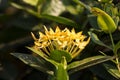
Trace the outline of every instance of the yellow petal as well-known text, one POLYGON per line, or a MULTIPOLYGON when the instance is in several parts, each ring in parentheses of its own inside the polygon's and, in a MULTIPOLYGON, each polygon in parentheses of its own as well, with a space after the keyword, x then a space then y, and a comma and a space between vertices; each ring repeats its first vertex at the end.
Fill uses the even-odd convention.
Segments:
POLYGON ((55 31, 56 33, 61 32, 60 28, 57 26, 55 31))
POLYGON ((50 33, 53 34, 54 34, 54 32, 52 28, 50 28, 50 33))
POLYGON ((34 40, 38 40, 32 32, 31 33, 32 37, 34 40))
POLYGON ((40 38, 42 38, 46 36, 41 32, 39 32, 40 38))
POLYGON ((71 31, 72 34, 76 34, 74 27, 71 31))

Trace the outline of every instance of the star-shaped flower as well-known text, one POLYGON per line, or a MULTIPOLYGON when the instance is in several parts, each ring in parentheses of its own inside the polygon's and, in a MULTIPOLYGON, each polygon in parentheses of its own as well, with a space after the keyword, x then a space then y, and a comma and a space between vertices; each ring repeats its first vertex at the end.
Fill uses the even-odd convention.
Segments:
POLYGON ((49 56, 51 52, 55 50, 59 50, 68 52, 71 56, 73 58, 80 54, 80 53, 85 47, 89 42, 90 40, 90 38, 89 38, 85 41, 86 36, 82 35, 82 31, 81 31, 77 33, 76 33, 74 29, 73 28, 70 32, 70 30, 66 28, 63 30, 62 30, 57 26, 55 30, 55 32, 51 27, 49 30, 45 27, 44 26, 45 32, 46 33, 39 32, 39 38, 37 39, 34 35, 33 33, 32 35, 35 41, 34 44, 35 42, 35 46, 36 48, 44 53, 45 53, 46 56, 49 56))

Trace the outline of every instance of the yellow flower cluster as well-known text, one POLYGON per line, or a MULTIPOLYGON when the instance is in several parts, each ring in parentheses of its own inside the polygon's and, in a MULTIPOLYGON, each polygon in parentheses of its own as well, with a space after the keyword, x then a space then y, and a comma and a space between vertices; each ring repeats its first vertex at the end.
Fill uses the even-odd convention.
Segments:
POLYGON ((50 52, 54 50, 63 50, 69 53, 70 53, 70 54, 72 57, 73 58, 77 56, 85 47, 85 46, 89 43, 90 39, 89 37, 86 41, 83 40, 87 37, 83 35, 82 36, 82 32, 78 32, 77 34, 73 28, 70 32, 69 29, 65 28, 66 29, 62 30, 58 27, 57 26, 55 31, 54 32, 52 28, 49 29, 49 30, 45 27, 44 26, 45 30, 45 33, 39 32, 39 39, 37 39, 34 35, 33 33, 32 35, 35 41, 34 44, 35 42, 35 47, 39 50, 46 54, 46 56, 50 55, 50 52))

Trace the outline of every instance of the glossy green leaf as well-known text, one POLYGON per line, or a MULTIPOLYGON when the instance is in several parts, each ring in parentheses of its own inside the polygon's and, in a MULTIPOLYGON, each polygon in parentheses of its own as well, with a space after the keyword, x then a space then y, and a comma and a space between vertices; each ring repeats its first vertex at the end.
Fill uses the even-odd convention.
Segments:
POLYGON ((50 57, 52 60, 56 60, 55 61, 60 63, 63 57, 65 57, 67 62, 70 62, 72 59, 71 55, 67 52, 59 50, 55 50, 50 53, 50 57))
POLYGON ((89 32, 88 33, 90 36, 93 42, 97 44, 108 48, 110 49, 112 48, 106 45, 101 41, 100 41, 98 37, 95 33, 89 32))
POLYGON ((39 0, 24 0, 22 1, 30 5, 35 6, 37 5, 39 0))
POLYGON ((69 64, 67 69, 71 71, 69 72, 70 74, 82 69, 87 68, 94 65, 107 61, 112 59, 115 57, 107 56, 102 56, 98 55, 100 56, 95 56, 83 59, 83 60, 73 62, 69 64))
POLYGON ((32 66, 30 67, 34 67, 34 68, 46 73, 51 74, 49 75, 53 75, 53 71, 49 70, 50 65, 49 67, 45 66, 48 65, 44 62, 46 61, 41 60, 37 57, 27 54, 19 53, 11 53, 12 55, 18 58, 26 64, 32 66))
POLYGON ((118 69, 116 69, 118 68, 114 66, 109 64, 104 64, 104 65, 108 72, 112 75, 117 79, 120 79, 120 73, 118 69))

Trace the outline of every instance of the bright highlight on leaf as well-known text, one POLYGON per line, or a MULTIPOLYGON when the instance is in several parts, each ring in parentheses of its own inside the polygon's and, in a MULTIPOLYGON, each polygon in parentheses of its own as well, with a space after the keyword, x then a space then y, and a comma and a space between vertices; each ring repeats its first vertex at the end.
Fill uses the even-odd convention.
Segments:
MULTIPOLYGON (((71 31, 66 28, 63 30, 62 30, 58 27, 57 26, 55 32, 51 27, 49 30, 45 27, 44 26, 45 32, 46 33, 39 32, 39 36, 38 40, 34 35, 33 33, 32 35, 34 40, 35 40, 34 44, 35 43, 34 47, 39 51, 44 53, 46 57, 47 56, 50 57, 50 55, 54 60, 53 56, 51 56, 51 51, 52 53, 54 50, 58 50, 59 53, 65 51, 64 53, 66 54, 64 56, 62 53, 60 57, 62 58, 63 56, 68 57, 70 55, 72 59, 73 58, 76 57, 85 47, 89 42, 90 40, 90 38, 89 38, 85 41, 86 36, 82 35, 82 32, 78 32, 77 34, 73 28, 71 31), (69 55, 67 55, 68 53, 69 55)), ((69 60, 70 60, 70 56, 69 58, 65 58, 69 60)))
POLYGON ((23 0, 24 2, 33 6, 36 6, 37 5, 39 0, 23 0))

